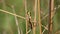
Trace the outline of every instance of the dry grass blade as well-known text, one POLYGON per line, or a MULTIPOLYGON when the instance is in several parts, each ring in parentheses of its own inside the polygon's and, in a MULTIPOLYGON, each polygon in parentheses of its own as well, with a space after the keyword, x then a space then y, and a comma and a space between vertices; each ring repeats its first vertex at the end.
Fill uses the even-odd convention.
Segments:
MULTIPOLYGON (((18 34, 21 34, 18 23, 17 17, 15 15, 16 26, 17 26, 18 34)), ((15 14, 16 14, 14 8, 14 6, 12 6, 12 9, 15 14)))
POLYGON ((41 20, 40 16, 41 18, 40 13, 40 0, 38 0, 38 16, 39 22, 38 20, 40 30, 40 34, 42 34, 42 27, 41 20))
POLYGON ((43 33, 47 30, 44 29, 42 33, 43 34, 45 34, 43 33))
POLYGON ((28 34, 27 31, 28 33, 27 29, 28 31, 28 24, 27 26, 28 20, 28 16, 26 12, 26 34, 28 34))
POLYGON ((33 30, 33 34, 36 34, 36 17, 37 5, 37 0, 35 0, 34 11, 34 23, 33 30))
POLYGON ((44 26, 43 24, 42 27, 44 27, 47 31, 48 29, 48 25, 44 26))
POLYGON ((27 30, 27 33, 31 32, 31 28, 28 32, 27 30))
POLYGON ((27 9, 27 0, 24 0, 25 12, 26 12, 25 17, 26 15, 26 34, 28 34, 27 31, 28 33, 27 29, 28 31, 28 24, 27 26, 28 20, 27 9))
POLYGON ((26 18, 19 15, 13 13, 0 9, 0 11, 11 15, 24 19, 26 18))
POLYGON ((48 23, 46 26, 42 26, 44 25, 41 26, 45 28, 42 33, 43 34, 47 29, 48 31, 48 23))
POLYGON ((50 4, 49 9, 50 7, 49 16, 49 33, 47 34, 52 34, 52 26, 53 28, 52 23, 52 19, 54 15, 54 0, 50 0, 50 4))
POLYGON ((43 20, 49 15, 47 14, 41 19, 43 20))
POLYGON ((28 16, 26 11, 26 34, 29 34, 27 32, 28 26, 27 23, 28 23, 27 19, 28 21, 28 16))

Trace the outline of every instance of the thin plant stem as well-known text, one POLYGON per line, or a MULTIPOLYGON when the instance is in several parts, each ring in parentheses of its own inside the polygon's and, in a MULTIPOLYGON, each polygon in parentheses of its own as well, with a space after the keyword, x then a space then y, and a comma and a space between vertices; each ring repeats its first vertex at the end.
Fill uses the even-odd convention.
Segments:
POLYGON ((42 33, 43 34, 45 34, 43 33, 47 30, 45 28, 42 33))
POLYGON ((21 30, 21 34, 23 34, 22 28, 21 30))
POLYGON ((27 33, 31 32, 31 29, 27 32, 27 33))
POLYGON ((26 34, 29 34, 27 33, 28 31, 28 24, 27 26, 28 22, 28 16, 26 12, 26 34))
POLYGON ((49 15, 47 14, 41 19, 43 20, 49 15))
POLYGON ((49 30, 48 34, 52 34, 52 26, 53 28, 52 23, 52 19, 54 12, 54 0, 50 0, 49 3, 49 26, 48 30, 49 30))
POLYGON ((44 26, 44 29, 42 33, 43 34, 47 29, 48 31, 48 24, 45 26, 42 25, 43 28, 44 26))
POLYGON ((5 10, 0 9, 0 11, 11 15, 24 19, 26 18, 24 17, 23 17, 14 13, 9 12, 5 10))
POLYGON ((48 25, 44 26, 43 24, 42 27, 44 27, 47 31, 48 29, 48 25))
POLYGON ((36 34, 36 17, 37 5, 37 0, 35 0, 34 11, 34 23, 33 30, 33 34, 36 34))
POLYGON ((40 34, 42 34, 42 28, 41 20, 40 16, 41 18, 40 13, 40 0, 38 0, 38 20, 40 32, 40 34))
POLYGON ((28 33, 27 29, 28 31, 28 24, 27 26, 28 20, 27 9, 27 0, 23 0, 26 2, 24 2, 25 10, 26 15, 25 13, 26 19, 26 34, 28 34, 27 31, 28 33))
MULTIPOLYGON (((18 34, 21 34, 19 27, 18 21, 16 16, 14 16, 15 18, 17 29, 18 30, 18 34)), ((13 11, 16 15, 14 8, 14 6, 12 6, 13 11)))

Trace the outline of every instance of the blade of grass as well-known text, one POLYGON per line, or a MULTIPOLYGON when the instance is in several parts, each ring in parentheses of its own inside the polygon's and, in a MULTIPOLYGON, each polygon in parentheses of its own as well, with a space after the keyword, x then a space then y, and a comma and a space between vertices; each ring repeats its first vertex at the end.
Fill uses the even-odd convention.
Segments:
POLYGON ((48 23, 46 26, 42 26, 44 25, 41 26, 45 28, 42 33, 43 34, 47 29, 48 31, 48 23))
MULTIPOLYGON (((18 34, 21 34, 19 27, 18 21, 16 16, 13 17, 15 17, 16 27, 17 25, 18 34)), ((16 14, 14 8, 14 6, 12 6, 12 9, 15 14, 16 14)))
POLYGON ((27 32, 27 33, 31 32, 31 29, 27 32))
POLYGON ((28 22, 28 16, 26 12, 26 34, 28 34, 27 31, 28 33, 27 29, 28 31, 28 24, 27 26, 28 22))
POLYGON ((25 12, 26 12, 25 17, 26 15, 26 34, 28 34, 27 31, 28 33, 27 29, 28 31, 28 24, 27 26, 28 20, 27 9, 27 0, 24 0, 25 12))
POLYGON ((33 30, 33 34, 36 34, 36 19, 37 15, 36 17, 37 5, 37 0, 35 0, 34 11, 34 23, 33 30))
POLYGON ((49 26, 48 30, 49 30, 48 34, 52 34, 52 26, 53 28, 52 23, 52 19, 54 12, 54 0, 50 0, 49 3, 49 26))
POLYGON ((43 24, 42 27, 44 27, 47 31, 48 29, 48 25, 44 26, 43 24))
POLYGON ((23 17, 14 13, 9 12, 5 10, 0 9, 0 11, 11 15, 24 19, 26 18, 24 17, 23 17))
POLYGON ((41 18, 40 13, 40 0, 38 0, 38 20, 40 32, 40 34, 42 34, 42 28, 41 20, 40 16, 41 18))

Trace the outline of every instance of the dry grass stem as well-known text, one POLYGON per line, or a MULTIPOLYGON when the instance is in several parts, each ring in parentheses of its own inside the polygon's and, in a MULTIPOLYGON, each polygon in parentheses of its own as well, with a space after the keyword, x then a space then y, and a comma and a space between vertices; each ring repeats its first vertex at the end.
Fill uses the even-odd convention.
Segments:
POLYGON ((38 0, 38 21, 40 30, 40 34, 42 34, 42 28, 41 19, 40 16, 41 18, 40 14, 41 10, 40 12, 40 0, 38 0))
POLYGON ((25 11, 26 15, 25 13, 26 19, 26 34, 28 34, 27 31, 28 33, 27 29, 28 31, 28 24, 27 26, 28 20, 27 9, 27 0, 24 0, 25 11))
POLYGON ((37 6, 37 0, 35 0, 34 9, 34 23, 33 30, 33 34, 36 34, 36 18, 37 6))
POLYGON ((50 5, 49 9, 50 7, 49 16, 49 20, 50 18, 49 25, 49 34, 52 34, 52 26, 53 28, 52 24, 52 22, 53 24, 52 19, 54 15, 54 0, 50 0, 50 5))
POLYGON ((43 24, 42 27, 44 27, 47 31, 48 29, 48 25, 44 26, 43 24))
POLYGON ((24 17, 23 17, 14 13, 13 13, 0 9, 0 11, 11 15, 24 19, 26 18, 24 17))
POLYGON ((27 30, 27 33, 31 32, 31 28, 28 32, 27 30))
MULTIPOLYGON (((17 17, 15 15, 16 26, 17 26, 18 34, 21 34, 18 23, 17 17)), ((12 9, 15 14, 16 14, 15 11, 14 6, 12 6, 12 9)))
POLYGON ((42 33, 43 34, 47 29, 48 31, 48 24, 45 26, 42 25, 43 28, 44 26, 44 29, 42 33))
POLYGON ((41 19, 43 20, 49 15, 47 14, 41 19))
POLYGON ((28 16, 26 12, 26 34, 28 34, 27 31, 28 33, 27 29, 28 31, 28 16))

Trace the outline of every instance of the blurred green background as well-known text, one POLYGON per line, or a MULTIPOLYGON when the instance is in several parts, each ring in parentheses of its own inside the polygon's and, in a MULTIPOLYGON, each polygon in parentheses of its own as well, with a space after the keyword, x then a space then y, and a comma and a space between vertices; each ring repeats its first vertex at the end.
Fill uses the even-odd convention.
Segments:
MULTIPOLYGON (((0 11, 0 34, 18 34, 17 26, 16 25, 15 16, 8 14, 4 12, 0 11)), ((10 6, 14 5, 14 8, 15 12, 17 15, 25 17, 25 11, 24 4, 24 0, 0 0, 0 9, 5 10, 9 12, 14 13, 12 7, 10 6)), ((60 30, 60 0, 54 0, 54 5, 55 11, 54 9, 55 13, 55 14, 53 18, 53 34, 54 34, 58 31, 60 30)), ((41 17, 42 21, 41 19, 42 25, 46 26, 48 23, 48 15, 47 17, 43 19, 43 17, 47 15, 49 10, 49 0, 41 0, 41 12, 43 12, 41 15, 41 17)), ((22 32, 22 34, 25 34, 26 32, 26 23, 24 19, 17 17, 19 27, 22 32)), ((33 10, 34 4, 34 0, 27 0, 27 7, 29 12, 31 12, 32 19, 34 19, 34 8, 33 10)), ((39 34, 39 28, 37 24, 36 33, 37 34, 39 34)), ((48 34, 48 30, 44 30, 46 31, 42 34, 48 34)), ((42 31, 43 30, 46 28, 42 27, 42 31)), ((28 33, 31 34, 32 34, 32 32, 28 33)), ((37 20, 38 22, 38 18, 37 16, 37 20)), ((60 32, 58 33, 59 34, 60 34, 60 32)), ((37 13, 37 12, 36 11, 36 13, 37 13)), ((37 15, 38 17, 38 14, 37 15)))

